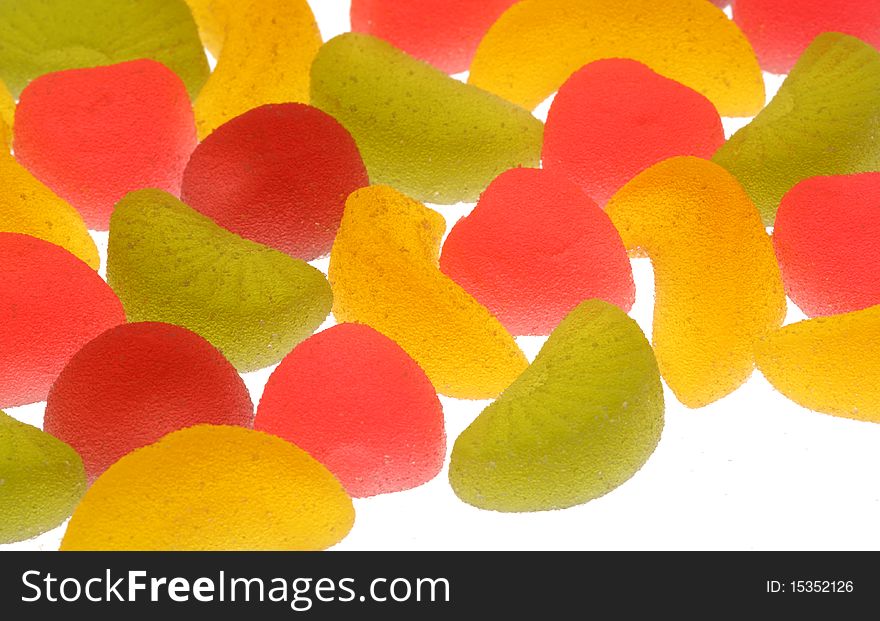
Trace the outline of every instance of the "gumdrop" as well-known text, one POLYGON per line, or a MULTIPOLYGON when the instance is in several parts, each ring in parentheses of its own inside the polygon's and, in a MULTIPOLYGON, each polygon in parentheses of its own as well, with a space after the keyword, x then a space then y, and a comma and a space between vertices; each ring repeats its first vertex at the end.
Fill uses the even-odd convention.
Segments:
POLYGON ((79 210, 90 229, 106 230, 115 203, 131 190, 156 187, 179 195, 184 168, 197 142, 191 106, 182 82, 171 71, 154 61, 140 60, 113 66, 59 72, 38 78, 24 90, 17 110, 14 145, 16 158, 36 177, 79 210))
POLYGON ((514 169, 500 175, 484 193, 474 211, 455 225, 446 239, 440 261, 440 269, 485 306, 514 335, 545 335, 550 333, 569 312, 585 299, 601 298, 628 311, 634 302, 635 290, 629 259, 619 235, 607 215, 579 188, 558 173, 536 169, 514 169))
POLYGON ((180 76, 193 98, 208 78, 209 66, 188 5, 182 0, 17 0, 0 4, 0 77, 16 97, 33 78, 49 73, 66 70, 107 65, 145 58, 160 62, 180 76))
POLYGON ((438 269, 438 257, 446 223, 441 215, 389 187, 373 186, 355 192, 348 199, 340 228, 331 253, 329 275, 334 295, 333 313, 337 321, 368 324, 397 342, 425 371, 438 392, 450 396, 468 399, 492 398, 497 395, 527 367, 527 360, 512 337, 489 311, 438 269))
POLYGON ((348 33, 335 38, 321 48, 312 67, 311 100, 313 105, 332 115, 349 130, 357 143, 373 183, 389 185, 419 200, 443 204, 475 200, 492 179, 505 170, 519 166, 538 166, 544 125, 527 111, 472 86, 460 83, 442 72, 398 50, 384 41, 367 35, 348 33))
POLYGON ((81 459, 71 447, 34 427, 20 422, 0 411, 0 545, 30 539, 59 525, 70 516, 86 489, 86 478, 81 459))
POLYGON ((877 355, 877 345, 880 341, 880 305, 844 314, 807 320, 787 326, 767 337, 757 348, 757 367, 776 389, 793 401, 812 410, 841 417, 880 423, 880 359, 877 355))
POLYGON ((350 11, 352 30, 372 35, 386 40, 405 52, 427 62, 448 73, 458 73, 468 69, 479 42, 490 27, 516 0, 483 0, 477 3, 470 0, 411 0, 407 2, 396 0, 352 0, 350 11))
POLYGON ((260 550, 322 550, 337 543, 346 536, 354 522, 354 507, 337 479, 308 453, 275 436, 238 427, 202 425, 171 433, 158 442, 135 451, 114 464, 91 486, 74 512, 61 545, 61 550, 211 551, 260 550))
POLYGON ((53 385, 48 397, 44 420, 44 430, 72 446, 82 457, 89 480, 93 481, 111 465, 133 450, 154 442, 170 432, 200 424, 251 426, 253 406, 244 383, 232 365, 208 342, 184 328, 160 323, 133 323, 112 328, 87 344, 70 360, 53 385))
POLYGON ((780 200, 798 182, 817 175, 839 175, 880 170, 880 135, 876 130, 880 122, 880 52, 862 41, 842 34, 826 33, 818 37, 801 57, 773 100, 751 123, 738 131, 715 155, 714 160, 735 175, 756 204, 767 226, 772 226, 780 200))
POLYGON ((285 254, 242 238, 224 229, 168 194, 158 190, 143 190, 127 195, 116 207, 111 222, 108 250, 107 277, 125 307, 129 320, 135 322, 157 321, 183 326, 199 334, 220 350, 239 371, 253 371, 279 362, 294 346, 312 333, 330 313, 332 295, 326 279, 318 270, 285 254))
POLYGON ((12 407, 45 400, 51 385, 70 358, 85 344, 104 331, 126 321, 122 306, 113 292, 91 267, 60 247, 31 236, 0 232, 0 407, 12 407))
POLYGON ((659 442, 664 422, 664 400, 657 364, 650 346, 637 324, 618 308, 600 300, 588 300, 576 307, 553 332, 530 367, 458 437, 454 445, 449 471, 451 487, 462 500, 481 509, 509 512, 539 511, 568 508, 598 498, 627 481, 645 464, 659 442))
POLYGON ((604 205, 612 195, 638 173, 658 162, 673 156, 695 156, 710 159, 725 140, 720 117, 710 101, 690 88, 663 77, 640 63, 624 59, 606 59, 589 64, 572 75, 562 86, 553 101, 546 123, 542 160, 544 168, 561 172, 577 183, 600 205, 604 205))
POLYGON ((734 177, 713 162, 697 158, 683 157, 666 160, 641 173, 615 195, 606 208, 628 249, 649 255, 655 272, 655 302, 653 326, 653 342, 661 374, 680 401, 688 407, 702 407, 732 392, 750 376, 754 368, 754 342, 781 326, 786 310, 785 296, 772 245, 753 203, 734 177))
POLYGON ((269 378, 254 421, 254 428, 282 437, 308 452, 332 472, 351 496, 366 497, 414 488, 434 478, 442 467, 445 457, 445 434, 442 408, 434 389, 424 372, 396 343, 366 325, 340 324, 311 337, 295 348, 269 378))
POLYGON ((0 145, 4 148, 5 152, 8 152, 13 140, 12 130, 14 122, 14 117, 16 102, 4 83, 0 80, 0 145))
POLYGON ((490 29, 480 43, 470 69, 469 82, 531 110, 553 93, 580 67, 602 58, 629 58, 643 63, 661 75, 679 82, 706 96, 723 116, 753 116, 763 107, 765 99, 764 83, 758 62, 748 41, 736 25, 705 0, 677 0, 671 3, 652 0, 524 0, 513 5, 490 29))
POLYGON ((331 117, 318 109, 300 104, 266 105, 246 113, 219 128, 196 148, 184 173, 182 191, 183 201, 225 228, 246 238, 264 244, 305 260, 311 260, 328 254, 340 222, 346 199, 351 192, 369 184, 365 167, 352 136, 331 117))

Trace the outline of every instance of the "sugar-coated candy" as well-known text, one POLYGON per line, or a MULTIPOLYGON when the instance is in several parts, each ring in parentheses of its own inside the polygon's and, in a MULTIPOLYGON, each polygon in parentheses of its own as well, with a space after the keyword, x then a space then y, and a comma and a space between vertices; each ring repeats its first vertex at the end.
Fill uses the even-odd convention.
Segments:
POLYGON ((479 508, 507 512, 518 512, 562 509, 598 498, 627 481, 643 466, 658 444, 664 423, 664 400, 657 364, 649 344, 637 324, 620 309, 600 300, 587 300, 575 308, 553 332, 530 367, 458 437, 453 448, 449 472, 451 487, 462 500, 479 508))
POLYGON ((656 73, 643 64, 627 59, 607 59, 594 62, 575 72, 562 86, 553 101, 546 123, 542 158, 544 168, 562 172, 578 184, 600 205, 604 205, 613 194, 638 173, 656 163, 670 157, 687 155, 710 158, 724 142, 724 132, 718 112, 707 98, 685 86, 656 73))
POLYGON ((74 206, 91 229, 106 230, 114 206, 127 192, 143 188, 156 188, 179 194, 184 169, 197 142, 191 105, 182 82, 173 72, 155 61, 138 60, 111 66, 64 71, 43 76, 31 83, 22 93, 16 116, 14 147, 17 160, 56 193, 74 206))
POLYGON ((124 309, 114 293, 92 268, 61 247, 34 237, 12 233, 0 233, 0 407, 12 407, 45 400, 51 385, 68 360, 86 343, 109 328, 125 322, 124 309))
POLYGON ((585 299, 601 298, 628 311, 634 302, 635 290, 628 256, 617 231, 606 214, 577 186, 559 173, 537 169, 513 169, 497 177, 482 195, 474 212, 457 222, 445 241, 440 261, 440 269, 485 306, 515 335, 545 335, 550 333, 569 312, 585 299))
POLYGON ((840 175, 880 170, 880 134, 876 129, 880 124, 880 51, 853 37, 837 33, 828 33, 818 36, 800 58, 775 97, 757 117, 731 137, 712 158, 735 175, 756 204, 767 226, 772 226, 778 206, 784 194, 803 179, 819 175, 840 175))
POLYGON ((130 322, 155 321, 183 326, 199 334, 220 350, 241 371, 252 371, 277 363, 297 344, 313 332, 330 312, 332 295, 326 279, 318 270, 281 252, 242 238, 224 229, 165 192, 158 190, 141 190, 128 195, 117 205, 111 220, 106 278, 124 304, 130 322))
POLYGON ((296 347, 271 375, 262 396, 254 423, 255 428, 281 437, 308 452, 332 472, 351 496, 364 497, 410 489, 433 479, 442 467, 445 457, 445 434, 442 408, 434 389, 424 372, 396 343, 368 326, 355 324, 340 324, 311 337, 296 347))
POLYGON ((334 545, 346 536, 354 522, 354 506, 337 479, 323 466, 304 451, 275 436, 238 427, 202 425, 171 433, 156 443, 137 450, 122 458, 95 481, 75 510, 60 548, 64 550, 206 551, 221 550, 320 550, 334 545))
POLYGON ((17 0, 0 3, 0 76, 14 95, 18 95, 32 79, 47 73, 71 69, 94 67, 145 58, 153 59, 167 66, 183 80, 191 96, 195 97, 208 77, 209 67, 192 15, 184 0, 17 0))
POLYGON ((302 104, 263 105, 226 123, 205 139, 194 151, 184 173, 181 199, 190 206, 234 233, 305 260, 311 260, 328 254, 340 222, 346 198, 352 191, 370 184, 365 167, 353 138, 335 119, 318 109, 302 104))
POLYGON ((653 326, 653 342, 661 374, 680 401, 688 407, 702 407, 737 389, 754 370, 754 347, 757 340, 781 326, 786 310, 783 286, 770 239, 752 202, 735 178, 717 164, 699 158, 681 157, 659 163, 637 176, 612 198, 606 210, 618 229, 627 248, 650 256, 655 274, 655 302, 653 326))
POLYGON ((757 364, 759 369, 775 388, 788 398, 805 407, 816 411, 842 417, 880 423, 880 357, 876 354, 880 341, 880 305, 844 314, 812 319, 789 325, 766 337, 757 347, 757 364))
POLYGON ((111 465, 133 450, 154 442, 170 432, 200 424, 251 426, 253 406, 245 385, 233 366, 217 350, 201 337, 181 327, 160 323, 132 323, 115 327, 95 338, 73 356, 54 383, 48 396, 43 429, 72 446, 82 457, 89 480, 93 481, 111 465))
POLYGON ((331 253, 329 275, 334 297, 333 313, 337 321, 367 324, 394 340, 424 369, 437 391, 445 395, 469 399, 491 398, 497 395, 527 367, 526 359, 513 338, 490 312, 463 289, 439 270, 438 261, 441 239, 445 231, 445 219, 439 214, 388 186, 373 186, 355 192, 349 197, 338 234, 331 253))
POLYGON ((377 38, 357 33, 349 33, 334 38, 321 48, 311 69, 311 103, 341 121, 357 143, 373 183, 389 185, 419 200, 445 204, 476 199, 494 177, 513 166, 538 166, 544 125, 527 111, 479 89, 459 82, 433 67, 406 54, 377 38))
POLYGON ((16 104, 15 100, 4 83, 0 80, 0 147, 7 152, 12 143, 12 130, 14 122, 14 116, 16 104))
POLYGON ((219 56, 222 50, 227 28, 234 11, 249 4, 251 0, 185 0, 191 11, 199 32, 200 37, 205 47, 215 58, 219 56))
POLYGON ((0 411, 0 544, 8 543, 30 539, 59 525, 70 516, 86 489, 86 477, 80 457, 70 446, 36 428, 18 421, 0 411))
POLYGON ((754 51, 738 27, 721 12, 704 0, 626 0, 522 0, 508 9, 490 29, 479 45, 470 69, 469 82, 531 110, 551 95, 580 67, 602 58, 629 58, 643 63, 660 74, 681 83, 706 96, 723 116, 753 116, 763 107, 765 98, 763 78, 754 51))
POLYGON ((435 66, 448 73, 458 73, 468 69, 479 42, 489 28, 516 0, 483 0, 476 2, 469 0, 411 0, 404 2, 397 0, 352 0, 350 12, 352 31, 370 34, 388 41, 400 49, 435 66))

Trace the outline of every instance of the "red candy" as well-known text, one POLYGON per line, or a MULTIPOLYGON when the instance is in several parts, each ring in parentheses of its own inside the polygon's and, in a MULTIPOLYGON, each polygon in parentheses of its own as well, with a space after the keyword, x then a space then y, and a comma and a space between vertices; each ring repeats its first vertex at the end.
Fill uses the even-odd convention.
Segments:
POLYGON ((350 193, 369 184, 366 169, 353 138, 334 118, 315 108, 301 104, 263 105, 221 126, 205 139, 194 152, 185 172, 182 193, 183 201, 224 227, 246 238, 275 248, 300 259, 311 260, 329 253, 342 217, 345 201, 350 193))
POLYGON ((628 256, 617 231, 606 214, 577 186, 558 173, 536 169, 513 169, 497 177, 482 195, 474 211, 455 225, 445 242, 440 262, 441 270, 486 306, 513 335, 548 335, 568 313, 583 300, 599 297, 628 311, 634 302, 635 290, 628 256))
POLYGON ((71 357, 86 343, 103 331, 126 321, 122 305, 108 285, 85 263, 60 247, 36 238, 12 233, 0 233, 0 408, 17 406, 44 400, 58 374, 71 357))
POLYGON ((802 53, 817 36, 825 32, 837 32, 852 35, 880 49, 880 2, 876 0, 737 0, 734 6, 734 19, 752 44, 763 69, 776 73, 788 73, 802 53))
POLYGON ((102 334, 84 346, 67 364, 50 390, 45 415, 44 430, 72 446, 82 457, 88 478, 91 482, 119 459, 133 450, 155 442, 168 433, 199 424, 226 425, 249 427, 253 417, 253 407, 245 385, 233 366, 203 338, 183 328, 163 323, 136 323, 116 327, 102 334))
POLYGON ((259 405, 254 425, 256 429, 277 435, 299 446, 325 465, 340 481, 351 496, 363 497, 409 489, 429 481, 440 471, 445 457, 445 435, 442 408, 435 391, 424 372, 396 343, 369 327, 355 324, 339 324, 304 341, 285 358, 269 379, 259 405))
POLYGON ((383 39, 409 54, 426 61, 448 73, 456 73, 467 70, 480 41, 491 26, 516 0, 351 0, 351 19, 352 31, 366 33, 383 39))
POLYGON ((811 317, 847 313, 880 304, 880 172, 845 176, 814 177, 801 182, 785 195, 777 212, 773 237, 774 245, 787 294, 798 307, 811 317))
POLYGON ((710 100, 683 85, 659 75, 638 62, 622 59, 609 59, 591 63, 573 74, 560 89, 551 106, 545 129, 543 153, 543 167, 561 172, 579 185, 602 207, 614 193, 639 173, 658 162, 674 156, 691 156, 710 158, 724 142, 724 133, 719 115, 710 100))
POLYGON ((178 195, 183 171, 197 140, 191 103, 183 82, 165 66, 150 60, 138 60, 111 66, 72 70, 45 75, 34 80, 23 92, 16 112, 14 148, 17 160, 40 180, 79 210, 90 229, 107 230, 114 204, 130 191, 145 188, 159 188, 178 195))

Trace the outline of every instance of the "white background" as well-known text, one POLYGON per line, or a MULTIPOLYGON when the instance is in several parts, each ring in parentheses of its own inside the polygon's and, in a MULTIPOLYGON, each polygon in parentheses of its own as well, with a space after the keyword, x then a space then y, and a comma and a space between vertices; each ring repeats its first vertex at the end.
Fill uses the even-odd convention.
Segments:
MULTIPOLYGON (((667 391, 666 425, 658 450, 635 477, 607 496, 569 510, 529 514, 502 514, 475 509, 458 500, 447 483, 445 470, 432 482, 410 491, 355 501, 357 516, 352 533, 334 549, 352 550, 567 549, 577 550, 686 549, 803 549, 880 549, 880 425, 840 419, 808 411, 784 399, 757 372, 746 385, 721 401, 699 410, 687 410, 667 391)), ((650 336, 654 284, 650 264, 645 259, 633 261, 638 297, 631 314, 650 336)), ((314 0, 310 1, 325 40, 349 29, 347 0, 314 0)), ((489 402, 461 401, 443 397, 449 448, 459 434, 489 402)), ((63 534, 63 526, 30 541, 0 547, 4 549, 56 549, 63 534)), ((43 404, 7 410, 12 415, 34 425, 41 424, 43 404)), ((271 369, 244 376, 256 404, 271 369)), ((452 224, 473 206, 434 207, 452 224)), ((536 354, 544 339, 531 337, 518 340, 531 359, 536 354)), ((777 90, 781 78, 767 76, 769 97, 777 90)), ((747 121, 724 119, 728 133, 747 121)), ((804 318, 794 307, 787 318, 789 323, 804 318)), ((103 254, 106 248, 106 234, 95 235, 103 254)), ((535 114, 543 118, 548 108, 546 102, 535 114)), ((326 269, 326 259, 315 264, 326 269)))

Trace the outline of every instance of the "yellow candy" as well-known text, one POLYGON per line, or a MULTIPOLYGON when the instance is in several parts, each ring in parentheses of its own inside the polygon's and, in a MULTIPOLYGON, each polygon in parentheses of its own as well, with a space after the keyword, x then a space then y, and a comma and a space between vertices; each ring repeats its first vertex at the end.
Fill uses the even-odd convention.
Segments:
POLYGON ((880 305, 859 311, 809 320, 787 326, 765 338, 756 349, 758 368, 777 390, 796 403, 813 410, 842 417, 880 423, 880 357, 877 352, 880 341, 880 305))
POLYGON ((230 14, 236 7, 247 3, 240 0, 185 0, 190 8, 198 28, 201 40, 205 46, 213 56, 218 57, 222 49, 230 14))
POLYGON ((641 173, 617 193, 606 207, 627 248, 637 253, 644 252, 652 259, 656 282, 653 341, 661 374, 678 399, 689 407, 702 407, 737 389, 753 372, 755 342, 780 326, 786 311, 785 296, 772 245, 753 202, 732 175, 713 162, 691 157, 678 157, 661 162, 641 173))
POLYGON ((227 9, 227 25, 217 65, 198 97, 194 107, 199 136, 204 138, 223 123, 265 103, 309 102, 309 73, 312 61, 321 44, 321 37, 313 15, 306 0, 254 0, 249 3, 219 4, 227 9))
POLYGON ((203 425, 172 433, 153 445, 134 451, 116 463, 95 481, 73 514, 60 549, 69 550, 318 550, 334 545, 348 534, 354 520, 354 506, 335 476, 300 448, 272 435, 242 428, 203 425))
POLYGON ((20 233, 39 238, 64 248, 82 260, 94 269, 98 269, 100 261, 98 251, 80 214, 71 206, 52 192, 15 161, 11 155, 0 154, 0 232, 20 233))
POLYGON ((7 151, 12 142, 12 129, 16 104, 14 99, 4 83, 0 80, 0 141, 5 146, 7 151))
POLYGON ((389 187, 375 186, 357 191, 349 197, 339 231, 331 253, 329 277, 334 294, 333 312, 338 322, 366 323, 394 340, 425 370, 438 392, 454 397, 477 399, 495 397, 527 367, 527 361, 512 337, 489 311, 439 270, 438 261, 441 239, 445 231, 445 221, 441 215, 389 187))
POLYGON ((754 51, 738 27, 719 10, 704 0, 523 0, 507 10, 481 41, 470 69, 470 82, 527 108, 533 108, 559 88, 569 76, 584 65, 603 58, 630 58, 641 62, 662 75, 677 81, 705 95, 723 116, 753 116, 763 107, 765 96, 762 76, 754 51))

